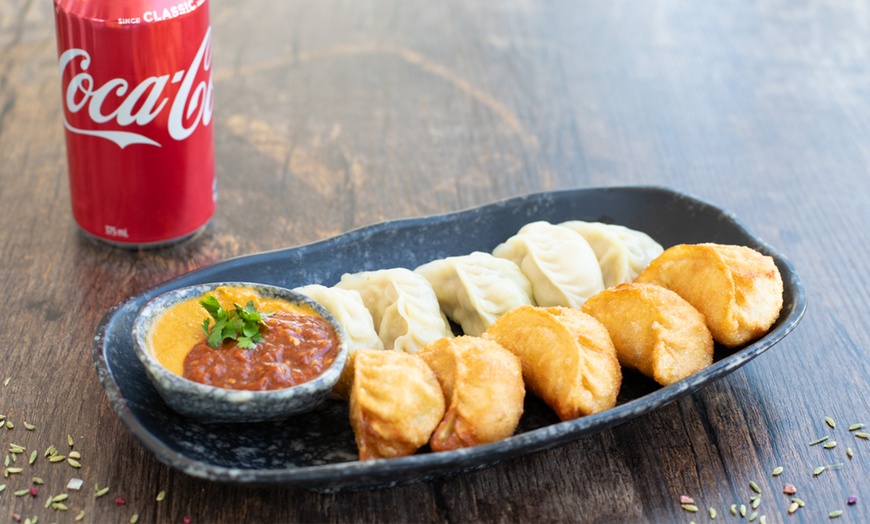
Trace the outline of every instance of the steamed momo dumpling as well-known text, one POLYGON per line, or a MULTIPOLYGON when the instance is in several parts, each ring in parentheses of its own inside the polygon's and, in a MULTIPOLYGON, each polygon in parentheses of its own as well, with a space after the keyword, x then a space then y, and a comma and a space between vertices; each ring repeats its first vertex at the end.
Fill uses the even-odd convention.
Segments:
POLYGON ((528 224, 521 228, 517 234, 495 248, 492 255, 514 261, 531 283, 535 302, 542 307, 556 306, 579 307, 590 297, 604 289, 604 284, 600 267, 594 252, 585 239, 577 233, 567 228, 541 221, 528 224))
MULTIPOLYGON (((358 349, 384 350, 384 346, 375 329, 372 317, 358 292, 339 288, 328 288, 321 285, 307 285, 293 290, 313 299, 318 302, 332 314, 344 329, 348 343, 348 356, 352 355, 358 349)), ((352 360, 348 358, 339 380, 333 388, 333 394, 339 398, 348 399, 353 375, 352 360)))
POLYGON ((410 353, 415 353, 428 343, 439 338, 453 336, 447 320, 441 310, 433 288, 426 279, 410 270, 403 268, 396 268, 344 275, 335 287, 357 291, 371 314, 378 334, 386 349, 395 349, 410 353))
POLYGON ((572 230, 583 236, 592 248, 599 262, 605 286, 609 288, 624 283, 632 282, 649 264, 653 259, 663 252, 663 247, 645 233, 627 228, 623 226, 606 224, 597 222, 587 222, 574 220, 558 224, 572 230))
POLYGON ((417 268, 415 272, 423 276, 433 286, 439 303, 448 316, 460 325, 466 335, 479 336, 498 318, 516 307, 533 304, 531 284, 514 262, 481 252, 475 252, 470 255, 451 257, 430 262, 417 268))
POLYGON ((307 285, 293 290, 313 299, 323 305, 336 319, 346 332, 348 339, 348 352, 353 353, 357 348, 378 349, 384 349, 383 343, 377 335, 372 317, 365 305, 360 295, 357 291, 338 288, 330 288, 320 285, 307 285))

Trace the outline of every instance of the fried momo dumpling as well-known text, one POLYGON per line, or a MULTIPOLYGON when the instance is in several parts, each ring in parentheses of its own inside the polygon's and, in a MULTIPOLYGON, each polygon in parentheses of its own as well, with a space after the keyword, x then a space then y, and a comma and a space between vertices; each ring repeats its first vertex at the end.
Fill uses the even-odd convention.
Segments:
POLYGON ((651 284, 629 283, 608 289, 590 298, 582 307, 582 311, 594 317, 605 326, 616 349, 618 360, 622 366, 633 368, 664 386, 674 383, 712 364, 714 344, 703 315, 673 291, 651 284))
POLYGON ((415 271, 426 279, 432 285, 442 309, 449 317, 461 326, 465 334, 477 336, 483 333, 489 325, 506 312, 522 305, 532 304, 531 296, 532 292, 531 285, 514 262, 482 252, 474 252, 469 255, 452 257, 433 261, 418 267, 415 271))
POLYGON ((520 358, 525 382, 528 389, 550 406, 563 421, 603 411, 615 406, 622 379, 621 371, 613 344, 605 327, 592 317, 576 309, 557 307, 546 308, 523 306, 512 311, 500 318, 487 330, 485 337, 493 339, 520 358))
MULTIPOLYGON (((320 285, 307 285, 293 290, 313 299, 323 305, 336 319, 344 329, 348 339, 348 355, 361 348, 383 350, 385 346, 376 333, 372 317, 366 308, 359 293, 355 291, 337 288, 330 288, 320 285)), ((352 376, 349 358, 341 376, 332 392, 339 397, 346 399, 348 395, 352 376)))
POLYGON ((395 349, 409 353, 415 353, 428 343, 443 337, 453 337, 447 320, 441 310, 434 290, 426 279, 410 270, 402 268, 382 270, 343 275, 340 282, 334 287, 358 291, 371 315, 378 334, 386 349, 395 349))
POLYGON ((353 361, 353 379, 349 401, 350 422, 354 432, 360 460, 367 460, 411 455, 428 442, 433 431, 442 419, 445 411, 444 396, 434 373, 424 361, 417 356, 397 351, 358 350, 350 357, 353 361))
POLYGON ((741 246, 714 244, 687 245, 683 244, 668 249, 658 257, 637 277, 636 282, 657 284, 674 291, 704 315, 707 325, 716 341, 728 347, 740 346, 765 334, 777 319, 783 303, 783 282, 779 271, 772 258, 747 247, 741 246))
POLYGON ((605 287, 609 288, 619 284, 633 281, 641 271, 647 267, 652 260, 663 252, 663 247, 645 233, 618 225, 605 224, 598 222, 570 221, 559 224, 578 233, 589 243, 597 258, 601 269, 605 287))
POLYGON ((604 284, 598 260, 589 244, 582 236, 567 228, 541 221, 527 224, 521 228, 519 232, 495 248, 492 255, 514 261, 531 283, 535 303, 540 306, 555 306, 580 307, 587 298, 604 289, 604 284))
POLYGON ((447 406, 445 415, 431 436, 430 445, 433 452, 463 448, 496 441, 512 436, 523 412, 525 392, 520 359, 494 341, 476 337, 462 336, 452 339, 441 339, 429 344, 417 354, 434 371, 443 392, 447 406))

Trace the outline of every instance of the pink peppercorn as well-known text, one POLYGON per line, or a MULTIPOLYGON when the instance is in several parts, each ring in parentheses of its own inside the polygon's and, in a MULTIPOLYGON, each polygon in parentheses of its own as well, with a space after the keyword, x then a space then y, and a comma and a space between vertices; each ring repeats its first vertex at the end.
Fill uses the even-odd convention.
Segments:
POLYGON ((681 504, 694 504, 695 502, 693 498, 683 495, 682 494, 679 498, 681 504))
POLYGON ((126 500, 123 498, 119 497, 115 499, 115 503, 118 505, 124 505, 126 504, 126 500))
POLYGON ((37 488, 34 486, 33 486, 29 488, 29 493, 34 497, 36 497, 38 493, 37 488))
POLYGON ((857 497, 855 496, 849 496, 847 500, 848 505, 855 505, 857 501, 857 497))
POLYGON ((191 522, 191 517, 189 516, 184 516, 183 519, 183 524, 190 524, 191 522))

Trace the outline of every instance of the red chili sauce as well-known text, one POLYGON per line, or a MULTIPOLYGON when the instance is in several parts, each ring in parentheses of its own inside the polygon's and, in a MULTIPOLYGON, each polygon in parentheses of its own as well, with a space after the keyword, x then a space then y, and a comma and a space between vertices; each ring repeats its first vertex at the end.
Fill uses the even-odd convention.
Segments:
POLYGON ((338 337, 332 326, 322 317, 279 311, 265 319, 266 327, 260 329, 263 340, 250 349, 239 349, 234 341, 229 341, 216 349, 209 348, 206 338, 195 345, 185 359, 183 377, 197 382, 227 389, 246 390, 271 390, 289 387, 306 382, 318 376, 332 364, 339 351, 338 337))

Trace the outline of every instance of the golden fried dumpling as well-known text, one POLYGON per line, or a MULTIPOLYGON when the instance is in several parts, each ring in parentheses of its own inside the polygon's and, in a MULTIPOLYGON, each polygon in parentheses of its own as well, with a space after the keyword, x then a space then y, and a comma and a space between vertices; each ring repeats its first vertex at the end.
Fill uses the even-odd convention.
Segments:
POLYGON ((617 358, 622 366, 633 368, 664 386, 674 383, 710 365, 713 357, 713 339, 705 323, 704 316, 677 294, 663 287, 651 284, 632 283, 619 285, 604 291, 590 298, 582 307, 582 311, 594 317, 606 327, 617 352, 617 358))
POLYGON ((411 455, 428 441, 433 431, 444 416, 445 408, 444 396, 433 371, 419 357, 398 351, 360 350, 352 355, 354 374, 349 403, 350 422, 354 432, 360 460, 366 460, 411 455))
POLYGON ((765 334, 777 319, 783 304, 783 281, 773 259, 747 247, 741 246, 714 244, 683 245, 671 247, 658 257, 637 277, 636 282, 657 284, 674 291, 704 315, 714 340, 728 347, 740 346, 765 334))
POLYGON ((525 392, 520 359, 494 341, 472 336, 462 336, 454 339, 445 338, 431 343, 417 354, 434 371, 443 392, 447 405, 446 413, 430 439, 430 445, 433 451, 444 451, 497 441, 513 435, 522 414, 525 392))
POLYGON ((485 336, 494 340, 520 358, 527 388, 551 407, 563 421, 607 410, 615 406, 622 378, 614 347, 606 328, 592 317, 576 309, 557 307, 542 308, 531 306, 523 306, 504 315, 487 329, 485 336))

